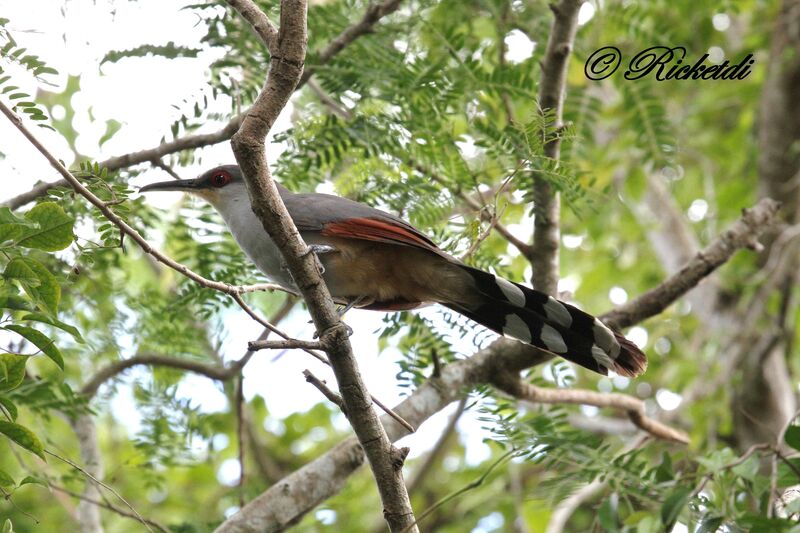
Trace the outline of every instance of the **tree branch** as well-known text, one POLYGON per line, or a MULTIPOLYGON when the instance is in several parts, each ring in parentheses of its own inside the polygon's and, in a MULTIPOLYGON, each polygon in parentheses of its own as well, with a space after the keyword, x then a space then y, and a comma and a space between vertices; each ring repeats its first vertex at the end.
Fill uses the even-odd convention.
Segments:
POLYGON ((400 6, 403 0, 385 0, 381 2, 370 4, 361 20, 357 23, 347 28, 332 41, 328 45, 318 56, 315 64, 306 69, 299 81, 298 86, 304 85, 314 73, 314 68, 325 64, 352 42, 362 36, 371 33, 374 27, 380 19, 396 11, 400 6))
POLYGON ((287 340, 273 341, 265 340, 248 342, 248 350, 255 351, 265 349, 296 349, 311 350, 324 349, 325 345, 321 342, 313 341, 307 341, 295 339, 289 339, 287 340))
MULTIPOLYGON (((346 326, 342 323, 319 270, 318 260, 303 241, 281 199, 269 169, 264 142, 269 131, 300 80, 306 53, 306 0, 282 0, 278 38, 271 60, 266 84, 231 141, 234 153, 245 177, 253 211, 280 251, 294 280, 305 300, 336 377, 348 419, 365 451, 377 483, 384 510, 384 516, 392 531, 403 531, 415 522, 402 474, 402 462, 371 405, 370 396, 361 377, 352 351, 346 326)), ((251 9, 240 9, 242 4, 253 4, 248 0, 231 3, 250 24, 258 22, 251 9)), ((381 13, 371 8, 367 14, 377 20, 381 13)))
MULTIPOLYGON (((94 420, 90 414, 84 413, 69 421, 77 438, 80 451, 81 459, 85 465, 86 470, 95 478, 100 479, 104 477, 104 471, 102 457, 99 447, 94 420)), ((97 484, 86 478, 84 485, 83 494, 77 507, 77 519, 83 533, 103 533, 104 531, 98 506, 91 502, 100 498, 100 492, 97 484)))
MULTIPOLYGON (((123 517, 130 518, 137 521, 141 521, 139 517, 133 513, 96 498, 88 497, 84 494, 74 492, 64 487, 52 484, 47 484, 50 489, 69 495, 81 501, 81 503, 86 503, 98 508, 102 508, 113 512, 123 517)), ((143 518, 145 523, 164 533, 169 533, 170 531, 167 527, 152 519, 143 518)))
MULTIPOLYGON (((209 364, 198 361, 154 354, 139 354, 131 358, 115 361, 102 368, 86 381, 80 391, 85 396, 91 399, 97 392, 102 384, 128 369, 137 366, 159 366, 190 371, 215 380, 226 381, 237 375, 247 364, 255 352, 249 349, 241 358, 233 362, 227 367, 209 364)), ((296 301, 293 297, 289 296, 277 311, 270 318, 270 322, 277 324, 287 316, 293 307, 296 301)), ((273 326, 273 329, 265 329, 258 340, 266 340, 270 333, 277 330, 279 334, 284 335, 273 326)), ((217 355, 217 359, 221 362, 221 358, 217 355)))
POLYGON ((85 383, 81 389, 82 394, 90 398, 96 394, 102 384, 134 366, 150 366, 170 368, 189 371, 215 380, 226 381, 237 375, 241 368, 235 364, 228 367, 223 367, 192 360, 157 354, 139 354, 132 357, 111 362, 102 368, 85 383))
POLYGON ((307 382, 311 384, 315 387, 330 401, 335 404, 344 412, 345 410, 345 406, 341 396, 330 389, 325 382, 316 377, 313 373, 306 369, 303 374, 307 382))
MULTIPOLYGON (((219 130, 213 133, 189 135, 166 142, 152 148, 113 157, 98 163, 100 167, 112 171, 161 158, 174 153, 216 144, 229 140, 239 128, 247 112, 230 118, 228 123, 219 130)), ((381 19, 397 10, 403 0, 388 0, 370 6, 361 20, 347 28, 326 47, 317 59, 315 65, 307 67, 295 90, 299 90, 311 77, 317 68, 324 65, 355 40, 372 32, 375 26, 381 19)), ((66 187, 71 184, 64 178, 51 183, 40 183, 28 191, 1 203, 0 205, 14 210, 43 196, 51 189, 57 187, 66 187)))
POLYGON ((493 381, 500 389, 518 399, 535 403, 556 404, 569 404, 590 405, 598 407, 608 407, 624 411, 630 419, 633 424, 655 437, 667 440, 688 444, 689 440, 688 436, 685 432, 674 429, 649 417, 645 413, 644 402, 632 396, 618 393, 602 393, 588 390, 572 389, 551 389, 538 387, 521 381, 517 376, 507 373, 499 373, 493 381))
POLYGON ((624 328, 660 313, 681 296, 695 286, 717 268, 726 262, 739 249, 745 247, 757 250, 760 246, 756 239, 773 224, 780 204, 767 198, 761 200, 752 208, 743 210, 742 217, 705 248, 696 255, 677 272, 658 286, 600 317, 608 325, 615 328, 624 328))
POLYGON ((278 31, 263 11, 253 3, 247 0, 228 0, 228 4, 232 6, 244 19, 248 21, 253 29, 261 40, 267 47, 271 55, 275 55, 277 51, 278 31))
MULTIPOLYGON (((541 75, 539 91, 539 105, 542 112, 554 122, 545 129, 553 128, 558 132, 562 127, 562 117, 567 68, 577 29, 578 12, 584 0, 561 0, 557 5, 551 5, 554 18, 541 68, 541 75)), ((556 296, 559 273, 559 260, 560 232, 559 228, 560 202, 559 195, 542 175, 535 175, 533 186, 534 210, 534 226, 532 262, 532 283, 536 289, 556 296)), ((544 155, 553 160, 559 160, 561 139, 559 133, 544 142, 544 155)))

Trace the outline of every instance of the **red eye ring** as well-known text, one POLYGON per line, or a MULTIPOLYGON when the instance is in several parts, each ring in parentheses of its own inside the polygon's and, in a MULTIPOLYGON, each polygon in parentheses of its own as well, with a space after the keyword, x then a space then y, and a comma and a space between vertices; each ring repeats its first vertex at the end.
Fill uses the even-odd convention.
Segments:
POLYGON ((232 176, 227 172, 223 171, 219 171, 212 175, 210 182, 212 186, 220 188, 226 185, 231 182, 232 176))

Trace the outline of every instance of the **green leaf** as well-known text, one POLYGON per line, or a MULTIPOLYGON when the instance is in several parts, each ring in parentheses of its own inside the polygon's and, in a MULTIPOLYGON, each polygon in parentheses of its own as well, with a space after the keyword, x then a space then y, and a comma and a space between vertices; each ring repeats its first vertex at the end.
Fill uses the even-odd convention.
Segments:
POLYGON ((706 517, 702 522, 696 533, 715 533, 724 522, 724 517, 714 516, 706 517))
POLYGON ((785 431, 784 440, 787 444, 794 449, 800 451, 800 426, 793 425, 788 427, 786 433, 785 431))
POLYGON ((21 480, 18 486, 21 487, 28 484, 35 484, 43 486, 48 488, 48 484, 44 481, 40 479, 33 476, 27 476, 21 480))
POLYGON ((663 524, 670 527, 676 522, 680 513, 687 502, 692 491, 691 489, 684 487, 678 487, 666 498, 661 510, 661 519, 663 524))
POLYGON ((11 324, 2 328, 17 333, 31 342, 63 370, 64 366, 63 357, 53 341, 49 337, 37 330, 30 327, 15 324, 11 324))
POLYGON ((598 511, 598 521, 603 531, 610 533, 618 531, 617 517, 617 513, 615 509, 611 498, 607 498, 600 507, 598 511))
POLYGON ((738 476, 751 482, 754 482, 759 472, 760 464, 760 458, 755 455, 752 455, 744 462, 732 468, 732 471, 738 476))
POLYGON ((10 390, 15 388, 21 384, 25 375, 25 365, 27 361, 27 356, 8 353, 0 354, 0 390, 10 390))
POLYGON ((0 243, 4 242, 8 240, 13 240, 17 239, 21 236, 31 227, 30 223, 18 217, 7 207, 2 207, 0 210, 0 243))
POLYGON ((61 289, 56 279, 43 264, 33 259, 25 257, 16 257, 9 262, 3 274, 6 279, 16 280, 21 284, 25 291, 37 304, 43 310, 54 315, 57 313, 61 295, 61 289))
POLYGON ((0 470, 0 487, 12 487, 16 486, 16 484, 12 477, 8 473, 3 470, 0 470))
POLYGON ((791 463, 791 467, 782 461, 778 466, 778 486, 783 487, 788 487, 800 483, 800 477, 797 473, 800 469, 800 457, 795 457, 786 459, 787 462, 791 463))
POLYGON ((26 219, 36 223, 38 227, 34 230, 30 230, 21 238, 17 241, 20 246, 38 249, 51 252, 61 250, 70 245, 73 240, 73 231, 74 219, 64 211, 62 207, 53 202, 44 202, 37 205, 25 215, 26 219))
POLYGON ((42 313, 30 313, 24 316, 23 316, 21 320, 28 321, 34 321, 44 323, 60 329, 72 335, 77 342, 84 344, 85 341, 78 329, 57 319, 42 313))
POLYGON ((3 525, 2 531, 0 533, 14 533, 14 530, 13 525, 10 519, 6 519, 6 520, 3 525))
POLYGON ((675 476, 673 470, 673 468, 670 456, 665 451, 662 455, 662 460, 655 472, 655 480, 658 482, 664 482, 673 480, 675 476))
MULTIPOLYGON (((16 421, 18 415, 18 411, 15 404, 7 398, 0 396, 0 406, 2 406, 11 418, 11 421, 16 421)), ((24 376, 24 365, 23 367, 23 378, 24 376)))
POLYGON ((28 429, 18 424, 0 420, 0 432, 20 446, 32 452, 44 460, 46 460, 43 447, 40 441, 36 435, 28 429))

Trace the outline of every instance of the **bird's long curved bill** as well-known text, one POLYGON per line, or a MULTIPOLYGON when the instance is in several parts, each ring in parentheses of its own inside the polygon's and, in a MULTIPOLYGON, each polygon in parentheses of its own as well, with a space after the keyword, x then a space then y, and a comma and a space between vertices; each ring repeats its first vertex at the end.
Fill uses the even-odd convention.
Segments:
POLYGON ((199 185, 198 180, 192 179, 187 179, 183 180, 175 180, 155 183, 143 186, 139 190, 140 193, 154 191, 194 191, 203 188, 199 185))

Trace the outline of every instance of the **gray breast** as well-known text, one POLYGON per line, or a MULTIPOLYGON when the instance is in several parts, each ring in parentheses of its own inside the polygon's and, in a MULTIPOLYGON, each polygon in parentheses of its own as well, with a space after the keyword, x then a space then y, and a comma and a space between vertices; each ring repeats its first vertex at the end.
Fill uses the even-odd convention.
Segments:
POLYGON ((279 250, 248 205, 248 209, 235 209, 220 211, 233 237, 248 257, 270 281, 292 290, 298 290, 285 266, 279 250))

